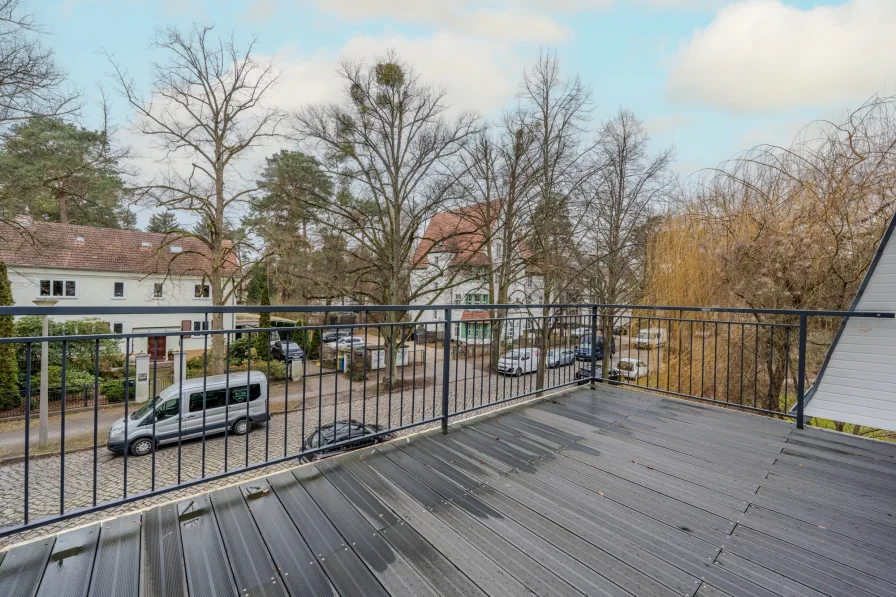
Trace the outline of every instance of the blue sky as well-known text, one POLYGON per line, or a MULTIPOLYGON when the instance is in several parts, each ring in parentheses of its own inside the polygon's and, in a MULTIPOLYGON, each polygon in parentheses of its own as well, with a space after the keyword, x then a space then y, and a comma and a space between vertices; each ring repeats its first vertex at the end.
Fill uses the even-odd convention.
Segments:
MULTIPOLYGON (((97 82, 107 82, 109 66, 101 51, 107 50, 145 86, 154 53, 148 48, 155 27, 213 22, 224 34, 234 29, 239 37, 259 36, 258 52, 273 59, 284 72, 276 100, 288 108, 333 98, 338 89, 332 70, 339 56, 371 57, 391 46, 416 66, 427 79, 444 83, 457 104, 492 117, 512 101, 522 70, 541 45, 556 48, 567 71, 576 72, 593 88, 597 117, 606 117, 623 105, 646 122, 656 147, 677 146, 677 169, 683 174, 715 164, 760 142, 787 143, 803 124, 820 117, 833 118, 876 93, 895 92, 896 56, 889 39, 896 30, 896 0, 497 0, 486 2, 423 0, 30 0, 29 6, 48 31, 47 39, 74 83, 93 96, 97 82)), ((127 119, 122 100, 118 100, 116 118, 127 119)), ((88 108, 87 119, 97 115, 88 108)))

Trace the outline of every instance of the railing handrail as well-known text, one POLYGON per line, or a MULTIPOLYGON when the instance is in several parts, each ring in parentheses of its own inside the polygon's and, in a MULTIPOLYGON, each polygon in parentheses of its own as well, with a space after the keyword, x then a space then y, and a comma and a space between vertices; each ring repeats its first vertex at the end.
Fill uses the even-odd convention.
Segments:
MULTIPOLYGON (((306 305, 288 305, 162 306, 78 306, 58 305, 51 307, 25 306, 0 306, 0 316, 52 315, 139 315, 180 313, 187 314, 201 314, 274 313, 278 312, 301 313, 333 313, 337 312, 354 313, 402 311, 486 310, 553 309, 618 309, 631 310, 758 314, 789 316, 797 317, 801 315, 831 317, 896 318, 896 313, 890 312, 838 310, 780 309, 738 307, 712 307, 587 303, 513 303, 507 304, 467 305, 443 304, 417 305, 334 305, 326 307, 306 305)), ((622 316, 617 313, 612 316, 622 316)))

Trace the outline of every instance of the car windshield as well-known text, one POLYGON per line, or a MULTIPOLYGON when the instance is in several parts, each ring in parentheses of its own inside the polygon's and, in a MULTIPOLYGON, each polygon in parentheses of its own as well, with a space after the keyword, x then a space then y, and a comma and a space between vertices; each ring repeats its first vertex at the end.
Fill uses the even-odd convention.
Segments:
POLYGON ((522 351, 516 350, 515 350, 507 352, 504 356, 504 358, 507 359, 518 360, 522 355, 522 351))
POLYGON ((283 342, 281 345, 283 350, 298 350, 299 348, 298 344, 297 344, 293 342, 283 342))
POLYGON ((153 409, 153 407, 159 403, 159 398, 158 396, 154 399, 146 403, 140 408, 136 411, 131 414, 129 418, 132 420, 138 420, 140 419, 153 409))

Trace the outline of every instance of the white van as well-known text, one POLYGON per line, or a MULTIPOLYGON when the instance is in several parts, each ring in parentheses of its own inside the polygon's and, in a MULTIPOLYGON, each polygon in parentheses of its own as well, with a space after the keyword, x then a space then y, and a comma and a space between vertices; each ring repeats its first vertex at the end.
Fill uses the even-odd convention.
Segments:
POLYGON ((235 435, 246 435, 255 423, 266 421, 269 417, 267 406, 267 378, 261 372, 251 371, 184 380, 165 389, 153 400, 148 402, 128 416, 128 420, 121 418, 113 423, 107 441, 107 449, 116 453, 123 453, 126 449, 136 456, 150 454, 158 445, 198 437, 227 431, 235 435))
POLYGON ((539 349, 535 348, 523 348, 509 351, 502 357, 498 360, 497 367, 498 373, 509 374, 519 376, 525 373, 531 373, 537 370, 539 355, 539 349))
POLYGON ((636 348, 649 349, 665 345, 666 343, 666 331, 658 328, 656 329, 644 329, 640 330, 635 341, 636 348))

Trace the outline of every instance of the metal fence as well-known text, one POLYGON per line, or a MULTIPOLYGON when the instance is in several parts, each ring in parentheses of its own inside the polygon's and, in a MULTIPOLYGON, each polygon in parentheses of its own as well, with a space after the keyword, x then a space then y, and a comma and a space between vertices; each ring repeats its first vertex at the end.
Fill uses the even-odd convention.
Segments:
MULTIPOLYGON (((0 344, 16 344, 22 356, 24 415, 19 449, 6 448, 0 462, 1 536, 116 505, 248 471, 370 445, 406 431, 438 426, 447 433, 450 422, 483 410, 577 385, 607 382, 790 419, 803 426, 803 395, 837 326, 844 316, 890 317, 894 314, 574 304, 566 305, 389 306, 341 307, 356 314, 356 324, 152 332, 154 339, 164 335, 174 360, 172 386, 164 388, 154 360, 149 372, 136 371, 134 346, 148 335, 136 333, 0 339, 0 344), (120 342, 124 356, 124 400, 107 406, 89 399, 91 409, 72 412, 65 380, 77 370, 99 371, 99 342, 112 338, 120 342), (58 413, 39 412, 38 368, 59 366, 63 380, 58 413), (43 343, 57 346, 54 363, 35 361, 43 343), (48 440, 35 444, 34 419, 41 419, 48 440), (274 343, 269 333, 291 331, 292 344, 274 343), (186 355, 183 343, 200 338, 202 349, 186 355)), ((0 315, 80 316, 173 313, 211 314, 241 311, 290 313, 306 322, 321 307, 176 307, 108 308, 104 307, 0 307, 0 315)), ((94 373, 93 396, 102 382, 94 373)))

